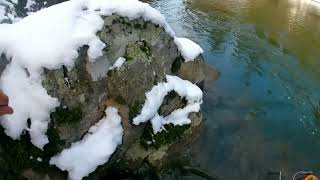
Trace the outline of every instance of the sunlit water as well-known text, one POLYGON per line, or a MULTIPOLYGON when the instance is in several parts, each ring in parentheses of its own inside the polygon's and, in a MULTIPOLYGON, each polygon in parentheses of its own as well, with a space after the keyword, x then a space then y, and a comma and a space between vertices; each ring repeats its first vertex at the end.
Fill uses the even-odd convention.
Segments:
POLYGON ((204 128, 199 139, 190 151, 193 166, 198 166, 213 175, 217 175, 222 179, 278 179, 267 175, 269 171, 282 171, 284 179, 290 179, 294 172, 301 170, 310 170, 320 174, 320 137, 319 124, 314 115, 318 108, 320 96, 320 3, 312 0, 191 0, 187 1, 179 0, 149 0, 148 2, 163 13, 176 32, 178 36, 187 36, 200 44, 203 48, 206 61, 220 70, 221 74, 217 81, 206 88, 203 107, 205 119, 204 128))

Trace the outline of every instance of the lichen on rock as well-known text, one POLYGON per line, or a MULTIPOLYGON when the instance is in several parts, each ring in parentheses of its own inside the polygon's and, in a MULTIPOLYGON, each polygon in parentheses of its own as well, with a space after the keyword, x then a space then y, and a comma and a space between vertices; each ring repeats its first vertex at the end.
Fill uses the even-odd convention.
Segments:
MULTIPOLYGON (((56 98, 61 103, 51 114, 51 120, 47 133, 50 143, 45 146, 43 151, 29 147, 32 144, 26 144, 25 135, 19 143, 7 138, 1 129, 0 137, 11 146, 16 145, 9 157, 22 163, 13 161, 3 166, 3 171, 11 172, 10 167, 19 166, 14 173, 18 174, 22 172, 26 176, 33 174, 39 164, 44 167, 39 173, 46 175, 55 180, 56 174, 62 174, 57 169, 47 164, 51 156, 72 145, 71 144, 82 139, 86 132, 103 117, 105 108, 112 105, 118 109, 124 131, 122 146, 110 158, 109 162, 97 168, 97 172, 90 173, 89 178, 98 179, 102 177, 114 168, 120 173, 129 171, 136 172, 147 163, 151 170, 162 171, 171 152, 177 146, 183 147, 191 143, 197 136, 202 119, 202 112, 192 112, 187 115, 191 122, 182 126, 169 124, 165 124, 163 130, 155 134, 149 122, 138 126, 133 125, 132 120, 140 114, 146 99, 146 93, 152 90, 158 83, 166 83, 168 75, 175 76, 198 85, 213 80, 219 72, 204 62, 201 55, 193 61, 186 62, 174 41, 174 37, 163 27, 141 18, 131 19, 117 15, 103 17, 103 28, 96 34, 105 45, 102 56, 94 61, 87 55, 88 47, 85 46, 79 49, 79 55, 74 62, 73 69, 64 65, 59 68, 45 68, 43 74, 42 85, 50 96, 56 98), (110 70, 109 69, 120 56, 126 58, 121 67, 110 70), (37 162, 33 159, 29 160, 29 156, 35 157, 42 157, 43 162, 37 162), (49 174, 49 168, 58 173, 49 174)), ((188 105, 188 101, 185 97, 181 97, 174 91, 170 91, 164 98, 161 105, 157 111, 159 115, 164 117, 168 116, 173 112, 184 108, 188 105)), ((9 151, 9 146, 0 143, 0 153, 9 151)), ((5 164, 1 158, 5 155, 0 155, 0 165, 5 164)), ((5 66, 0 63, 0 67, 5 66)))
POLYGON ((162 146, 167 145, 173 143, 181 138, 185 131, 189 128, 190 128, 190 125, 176 126, 169 124, 164 126, 165 130, 160 132, 156 134, 154 134, 151 124, 150 123, 145 126, 144 131, 142 135, 140 140, 140 144, 146 149, 153 147, 157 149, 161 147, 162 146))
POLYGON ((65 123, 76 123, 80 121, 82 117, 82 111, 80 107, 77 107, 70 109, 66 106, 64 107, 57 107, 53 113, 51 113, 51 119, 54 123, 62 125, 65 123))

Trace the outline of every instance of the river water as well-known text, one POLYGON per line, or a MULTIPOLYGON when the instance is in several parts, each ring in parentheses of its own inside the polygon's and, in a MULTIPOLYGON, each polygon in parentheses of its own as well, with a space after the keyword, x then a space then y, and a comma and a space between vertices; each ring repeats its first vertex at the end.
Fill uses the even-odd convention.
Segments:
POLYGON ((295 172, 302 170, 307 170, 315 172, 320 176, 320 115, 319 111, 320 87, 320 1, 306 0, 149 0, 148 2, 164 14, 178 36, 191 38, 203 47, 205 60, 220 70, 221 76, 213 83, 206 87, 205 91, 203 108, 205 120, 204 127, 199 139, 187 153, 192 159, 192 165, 200 167, 211 175, 215 175, 222 179, 278 179, 267 174, 270 172, 281 171, 284 179, 290 179, 295 172))

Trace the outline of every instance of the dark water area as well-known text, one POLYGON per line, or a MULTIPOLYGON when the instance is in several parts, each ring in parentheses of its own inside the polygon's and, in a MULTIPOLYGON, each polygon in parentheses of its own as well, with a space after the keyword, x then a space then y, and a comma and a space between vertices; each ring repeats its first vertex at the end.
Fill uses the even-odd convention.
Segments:
POLYGON ((205 90, 203 109, 205 118, 203 131, 199 139, 188 153, 192 159, 192 164, 201 168, 212 175, 216 175, 222 179, 279 179, 274 176, 270 176, 267 172, 281 171, 284 179, 291 179, 295 172, 303 170, 313 171, 320 176, 320 113, 319 109, 320 93, 320 3, 310 0, 169 0, 148 0, 150 4, 162 12, 166 17, 169 23, 180 37, 188 37, 203 46, 205 60, 220 70, 221 76, 205 90))

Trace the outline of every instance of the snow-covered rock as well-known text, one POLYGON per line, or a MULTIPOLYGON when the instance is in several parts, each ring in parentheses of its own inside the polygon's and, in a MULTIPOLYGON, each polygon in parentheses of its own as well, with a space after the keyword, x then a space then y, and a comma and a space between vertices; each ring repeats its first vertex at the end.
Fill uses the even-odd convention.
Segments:
POLYGON ((123 131, 121 124, 121 118, 118 114, 117 108, 112 107, 108 107, 105 112, 107 114, 103 118, 88 130, 87 134, 83 137, 81 141, 78 141, 72 144, 70 148, 64 150, 60 153, 51 158, 50 163, 57 166, 62 170, 68 171, 70 179, 75 180, 79 180, 86 176, 90 173, 94 171, 99 165, 102 165, 107 162, 110 157, 115 151, 117 146, 121 144, 123 131))
MULTIPOLYGON (((162 15, 147 4, 134 0, 108 0, 104 1, 96 0, 88 0, 78 1, 72 0, 31 14, 23 19, 19 19, 13 24, 0 24, 0 52, 6 55, 1 57, 0 70, 3 70, 0 80, 1 89, 10 97, 10 105, 14 107, 15 114, 2 117, 1 124, 5 129, 5 133, 12 138, 18 140, 30 136, 31 143, 44 151, 26 152, 28 157, 41 157, 43 166, 48 165, 52 155, 56 155, 50 162, 63 170, 68 170, 71 178, 80 179, 96 169, 98 165, 106 164, 107 166, 116 161, 126 161, 132 158, 127 152, 135 151, 137 147, 141 149, 139 142, 149 126, 147 121, 151 120, 154 127, 152 134, 156 136, 166 137, 165 131, 175 131, 175 128, 184 127, 177 136, 164 144, 159 145, 156 140, 147 138, 147 143, 152 150, 141 151, 142 159, 159 151, 155 149, 158 145, 166 149, 176 143, 176 138, 180 138, 184 134, 194 134, 202 118, 200 108, 202 93, 198 85, 205 81, 203 74, 206 65, 200 55, 203 51, 194 42, 176 37, 162 15), (123 127, 123 141, 122 148, 113 157, 109 158, 115 148, 111 148, 107 155, 101 146, 115 147, 117 143, 101 143, 90 135, 83 136, 93 128, 103 116, 107 106, 115 106, 119 111, 123 127), (92 146, 100 153, 87 164, 89 157, 74 161, 65 157, 79 158, 82 152, 83 143, 85 147, 92 146), (181 67, 191 63, 196 63, 201 65, 188 67, 189 72, 200 72, 201 76, 181 72, 181 67), (148 98, 148 93, 156 87, 166 90, 159 94, 149 93, 154 96, 162 97, 157 101, 153 101, 159 97, 148 98), (142 105, 156 103, 151 113, 146 117, 142 105), (178 92, 174 97, 170 97, 171 91, 178 92), (176 126, 167 128, 168 123, 176 126), (80 169, 88 164, 88 169, 80 169), (140 118, 139 114, 145 118, 140 118)), ((215 69, 206 68, 206 72, 216 72, 215 69)), ((30 8, 34 2, 29 1, 30 8)), ((98 132, 106 132, 103 128, 98 132)), ((140 162, 139 158, 133 161, 140 162)), ((123 169, 129 168, 127 164, 123 169)))
POLYGON ((112 70, 120 68, 126 60, 125 58, 121 57, 119 57, 109 69, 110 70, 112 70))
POLYGON ((200 55, 198 54, 202 54, 203 53, 203 49, 197 44, 191 40, 186 38, 181 38, 175 37, 175 39, 174 40, 177 46, 185 60, 185 62, 192 61, 200 55))
POLYGON ((140 114, 133 119, 133 124, 138 125, 147 121, 150 120, 155 134, 164 129, 164 125, 170 123, 176 125, 180 125, 180 126, 191 123, 191 121, 188 117, 190 112, 199 112, 200 108, 200 104, 202 103, 202 93, 201 89, 197 86, 186 80, 182 80, 181 78, 175 76, 171 76, 167 75, 166 78, 166 82, 161 82, 155 86, 150 91, 146 93, 146 99, 143 106, 140 114), (186 98, 188 104, 183 108, 174 110, 169 116, 163 117, 158 114, 158 110, 163 102, 166 95, 171 91, 175 91, 179 96, 186 98))

